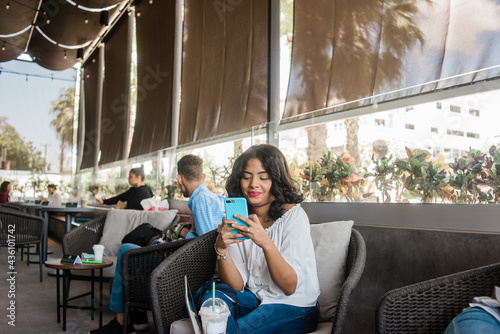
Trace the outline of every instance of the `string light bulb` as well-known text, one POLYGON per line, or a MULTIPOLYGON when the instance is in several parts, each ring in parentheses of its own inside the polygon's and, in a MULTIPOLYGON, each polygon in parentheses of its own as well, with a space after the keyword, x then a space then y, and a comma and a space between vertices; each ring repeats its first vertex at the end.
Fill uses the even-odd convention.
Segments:
POLYGON ((7 11, 10 7, 10 1, 8 0, 6 6, 7 11))
POLYGON ((141 15, 140 9, 137 9, 137 11, 136 16, 138 17, 142 16, 141 15))
POLYGON ((5 51, 5 48, 6 42, 4 41, 3 40, 2 51, 5 51))
POLYGON ((153 4, 153 0, 149 0, 149 4, 153 4))
POLYGON ((85 24, 88 24, 89 21, 88 20, 87 14, 85 14, 85 21, 84 19, 85 24))
POLYGON ((67 59, 67 54, 65 49, 64 54, 64 59, 67 59))

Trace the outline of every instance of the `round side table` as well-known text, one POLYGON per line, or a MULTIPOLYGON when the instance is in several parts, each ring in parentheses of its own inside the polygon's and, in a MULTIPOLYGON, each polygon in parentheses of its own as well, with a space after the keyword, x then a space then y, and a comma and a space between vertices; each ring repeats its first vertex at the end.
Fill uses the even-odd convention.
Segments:
POLYGON ((63 308, 63 331, 66 331, 66 311, 68 308, 89 309, 91 310, 91 319, 94 320, 94 312, 96 308, 94 304, 94 283, 95 279, 94 270, 99 269, 99 327, 102 327, 102 292, 103 270, 104 268, 112 266, 113 262, 111 258, 103 257, 103 263, 96 264, 92 263, 73 264, 61 263, 61 259, 50 259, 44 262, 47 268, 56 269, 57 285, 57 322, 60 323, 60 309, 63 308), (91 279, 91 291, 80 295, 69 298, 69 284, 68 279, 71 270, 92 270, 91 279), (70 301, 87 295, 91 295, 91 306, 87 307, 72 305, 68 305, 68 301, 70 301), (62 304, 60 297, 60 276, 59 271, 63 270, 63 288, 62 286, 63 293, 62 304))

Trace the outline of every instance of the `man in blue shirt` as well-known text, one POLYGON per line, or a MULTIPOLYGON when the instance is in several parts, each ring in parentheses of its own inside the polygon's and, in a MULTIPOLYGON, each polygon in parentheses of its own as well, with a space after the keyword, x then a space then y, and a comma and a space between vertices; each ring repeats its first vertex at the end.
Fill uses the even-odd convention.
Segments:
MULTIPOLYGON (((186 155, 177 162, 177 177, 180 189, 185 197, 189 197, 188 205, 192 212, 192 231, 184 227, 180 232, 180 237, 187 239, 197 237, 217 228, 222 221, 224 213, 224 198, 212 192, 204 185, 205 175, 203 172, 203 162, 201 158, 193 155, 186 155)), ((110 304, 110 309, 117 312, 117 316, 109 323, 101 328, 89 332, 93 334, 116 333, 123 333, 124 310, 121 264, 121 257, 127 250, 141 247, 133 244, 125 244, 120 247, 112 288, 110 304)), ((131 323, 127 325, 127 333, 131 333, 135 330, 145 330, 148 326, 148 319, 145 311, 135 310, 130 312, 131 323)))
POLYGON ((180 231, 180 236, 187 239, 202 235, 216 228, 221 223, 224 212, 224 208, 223 204, 224 198, 212 192, 204 185, 205 175, 203 172, 203 162, 201 158, 193 155, 186 155, 179 160, 177 164, 177 177, 179 186, 184 196, 189 197, 188 206, 193 213, 192 218, 194 225, 193 232, 185 228, 180 231))

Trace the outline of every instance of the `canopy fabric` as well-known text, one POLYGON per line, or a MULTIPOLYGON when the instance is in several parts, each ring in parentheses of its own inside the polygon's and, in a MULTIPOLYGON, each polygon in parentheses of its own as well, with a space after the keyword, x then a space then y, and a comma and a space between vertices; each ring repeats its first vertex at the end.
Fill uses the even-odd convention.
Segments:
POLYGON ((497 14, 500 10, 498 1, 479 1, 421 0, 413 1, 381 0, 377 1, 367 0, 342 1, 322 0, 295 0, 293 44, 290 77, 284 112, 285 121, 344 110, 348 108, 395 99, 498 77, 500 73, 500 21, 497 14))
POLYGON ((179 135, 179 144, 184 144, 205 139, 230 132, 249 128, 267 122, 268 90, 268 38, 269 2, 265 0, 245 1, 233 6, 229 4, 220 6, 210 0, 185 0, 184 33, 182 76, 182 92, 179 135))
POLYGON ((137 107, 135 124, 129 157, 133 157, 157 151, 171 146, 173 62, 175 15, 175 1, 154 1, 151 5, 141 6, 141 16, 136 19, 137 57, 137 107))
POLYGON ((75 5, 65 0, 46 1, 38 0, 17 0, 8 2, 8 8, 4 1, 0 6, 0 42, 4 50, 0 52, 0 62, 5 62, 16 58, 25 51, 32 57, 33 61, 46 68, 53 70, 63 70, 71 67, 78 61, 82 60, 83 51, 90 48, 92 42, 98 38, 102 30, 109 28, 101 18, 101 11, 106 13, 108 20, 118 10, 120 4, 129 2, 131 0, 71 0, 75 5), (77 49, 82 49, 78 55, 77 49))
MULTIPOLYGON (((91 168, 95 166, 97 153, 96 155, 98 140, 98 133, 99 125, 98 112, 100 101, 98 98, 99 95, 98 90, 99 86, 98 82, 100 61, 99 55, 100 49, 96 49, 93 54, 89 57, 88 61, 82 66, 82 71, 83 83, 82 88, 83 94, 81 98, 83 99, 83 110, 80 108, 80 112, 84 116, 80 118, 84 121, 79 124, 79 128, 83 128, 83 147, 82 148, 78 147, 78 151, 81 156, 81 160, 80 169, 91 168)), ((78 143, 82 142, 80 139, 78 143)))
POLYGON ((125 129, 128 124, 129 115, 130 65, 129 58, 131 55, 127 52, 131 39, 129 33, 129 21, 134 17, 123 16, 116 25, 104 41, 105 63, 104 68, 103 95, 100 131, 100 156, 99 165, 114 162, 125 158, 123 149, 126 144, 126 140, 129 128, 125 129))

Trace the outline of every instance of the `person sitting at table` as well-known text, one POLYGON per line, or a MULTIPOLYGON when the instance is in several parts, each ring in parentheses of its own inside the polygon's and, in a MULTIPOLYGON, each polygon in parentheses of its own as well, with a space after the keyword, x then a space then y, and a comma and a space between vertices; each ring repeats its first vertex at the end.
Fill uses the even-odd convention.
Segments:
POLYGON ((10 202, 10 194, 11 188, 12 186, 10 181, 3 181, 0 187, 0 204, 5 204, 10 202))
POLYGON ((142 200, 147 199, 153 197, 153 193, 149 187, 144 183, 145 175, 143 168, 133 168, 129 171, 128 182, 132 187, 123 193, 113 197, 103 200, 96 198, 96 201, 100 204, 104 204, 111 205, 116 204, 117 208, 124 209, 128 209, 143 210, 141 203, 142 200))
POLYGON ((41 200, 50 202, 53 205, 61 205, 62 203, 62 196, 55 190, 57 189, 56 185, 52 184, 49 184, 48 187, 48 193, 49 193, 48 197, 41 196, 39 197, 41 200))
POLYGON ((251 147, 236 159, 232 172, 226 183, 226 189, 229 197, 243 197, 247 200, 249 211, 249 218, 234 214, 234 217, 246 222, 247 226, 235 224, 235 220, 224 220, 214 246, 217 254, 217 264, 220 283, 216 284, 213 293, 211 280, 196 292, 196 296, 201 298, 200 305, 214 294, 228 304, 231 312, 227 324, 227 333, 308 333, 316 329, 319 317, 319 312, 317 300, 320 293, 313 244, 310 234, 310 223, 307 215, 300 205, 302 197, 292 178, 285 158, 279 149, 270 145, 263 144, 251 147), (245 240, 240 238, 249 237, 245 240))
MULTIPOLYGON (((224 211, 223 197, 211 192, 204 183, 205 175, 203 172, 203 160, 195 155, 186 155, 177 162, 177 177, 180 189, 184 197, 189 197, 188 206, 192 212, 192 221, 194 228, 192 231, 187 228, 183 228, 180 232, 181 237, 187 239, 196 237, 204 234, 217 228, 218 224, 222 222, 224 211)), ((126 243, 121 246, 119 250, 111 294, 110 304, 109 308, 117 313, 116 317, 106 325, 99 329, 91 331, 90 334, 100 334, 123 333, 124 313, 123 288, 122 282, 121 259, 124 253, 130 249, 139 248, 141 246, 130 243, 126 243)), ((145 330, 148 326, 148 319, 145 311, 135 309, 130 312, 130 317, 131 323, 127 327, 127 333, 132 333, 136 330, 145 330)))

